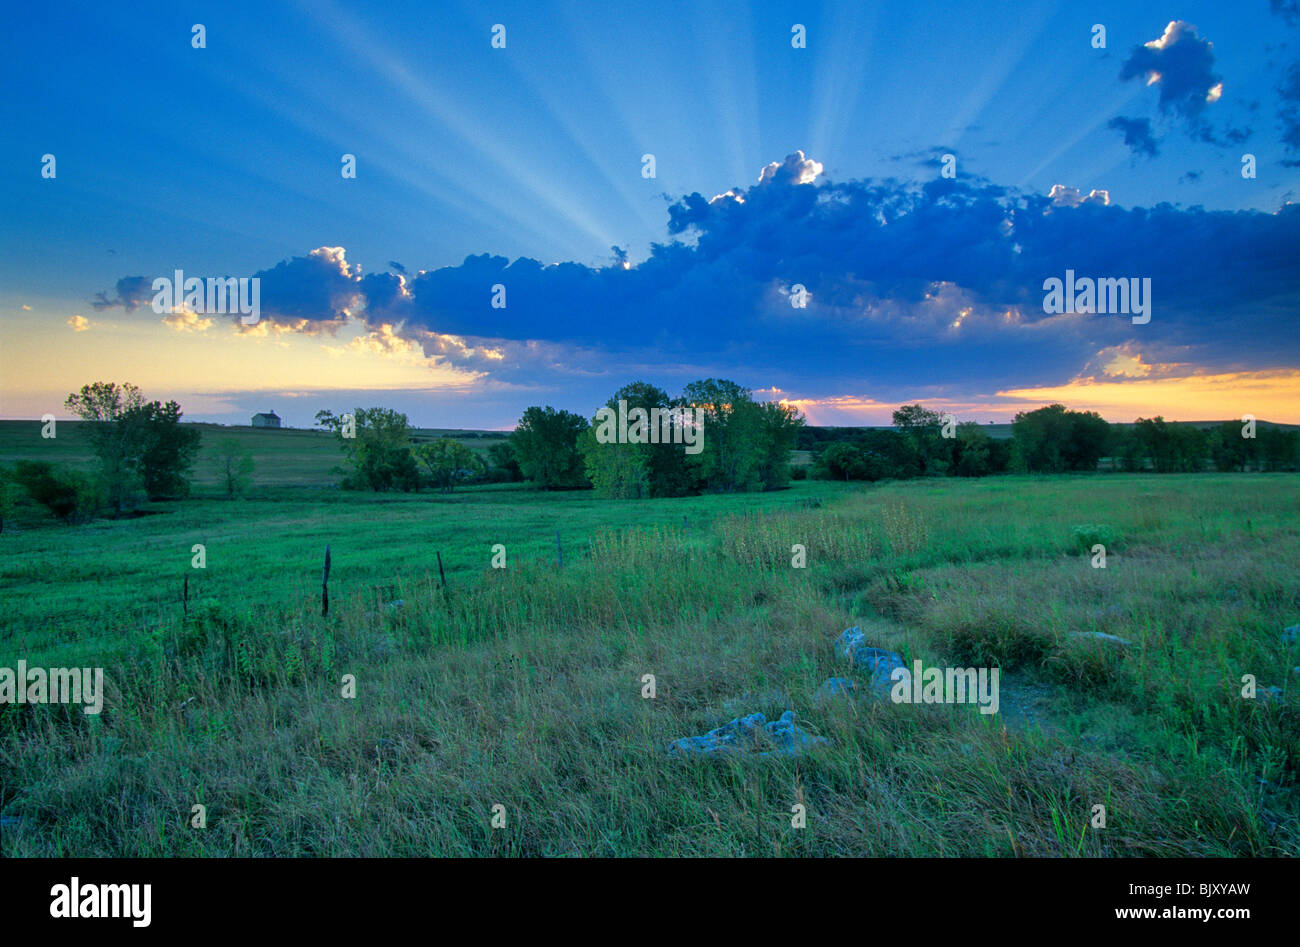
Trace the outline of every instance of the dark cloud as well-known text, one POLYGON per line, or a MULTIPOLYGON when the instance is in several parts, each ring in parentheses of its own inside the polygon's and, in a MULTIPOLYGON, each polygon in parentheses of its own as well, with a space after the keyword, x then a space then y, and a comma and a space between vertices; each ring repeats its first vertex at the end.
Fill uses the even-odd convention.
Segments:
POLYGON ((407 272, 405 266, 398 262, 389 260, 388 263, 389 268, 390 268, 398 273, 405 275, 407 272))
POLYGON ((333 331, 361 307, 363 298, 359 287, 360 267, 349 266, 342 247, 323 247, 312 251, 306 257, 295 257, 252 275, 260 280, 261 321, 280 324, 304 331, 333 331))
POLYGON ((1255 367, 1294 363, 1300 356, 1295 320, 1300 303, 1300 206, 1288 205, 1273 213, 1172 207, 1125 208, 1100 200, 1063 201, 978 182, 937 179, 921 186, 885 181, 794 183, 809 176, 786 161, 760 183, 710 200, 695 192, 668 208, 668 230, 680 240, 653 245, 648 258, 633 267, 543 263, 483 254, 408 278, 392 273, 361 274, 339 248, 323 248, 263 272, 263 311, 303 332, 333 328, 350 314, 376 329, 381 323, 451 360, 481 358, 486 347, 505 354, 497 363, 480 363, 498 380, 522 383, 607 373, 618 384, 648 368, 668 372, 691 366, 788 388, 834 390, 864 384, 906 387, 930 382, 979 387, 1060 383, 1105 348, 1135 341, 1198 364, 1255 367), (1049 316, 1042 311, 1044 279, 1063 277, 1068 268, 1080 276, 1151 278, 1153 302, 1149 325, 1112 315, 1049 316), (791 306, 796 284, 808 290, 806 308, 791 306))
POLYGON ((1125 144, 1136 154, 1144 154, 1154 158, 1158 153, 1158 145, 1152 133, 1150 121, 1146 119, 1127 118, 1122 116, 1118 116, 1107 123, 1108 128, 1117 129, 1122 133, 1125 144))
POLYGON ((1164 112, 1177 114, 1193 120, 1199 117, 1207 105, 1218 98, 1222 79, 1213 72, 1214 60, 1211 43, 1199 37, 1195 27, 1183 21, 1170 21, 1161 38, 1133 48, 1121 68, 1120 80, 1139 78, 1152 82, 1159 88, 1159 108, 1164 112))
POLYGON ((119 306, 123 307, 126 312, 132 312, 139 308, 150 304, 154 295, 151 278, 140 276, 120 278, 115 285, 115 296, 111 298, 104 292, 95 293, 95 299, 91 304, 96 311, 100 311, 119 306))

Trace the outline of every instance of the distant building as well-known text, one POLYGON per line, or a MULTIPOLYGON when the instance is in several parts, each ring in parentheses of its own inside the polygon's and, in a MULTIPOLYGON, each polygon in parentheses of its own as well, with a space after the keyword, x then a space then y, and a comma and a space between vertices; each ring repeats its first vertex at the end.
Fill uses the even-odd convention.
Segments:
POLYGON ((268 413, 260 413, 252 415, 251 424, 253 428, 280 428, 281 424, 281 419, 273 412, 268 413))

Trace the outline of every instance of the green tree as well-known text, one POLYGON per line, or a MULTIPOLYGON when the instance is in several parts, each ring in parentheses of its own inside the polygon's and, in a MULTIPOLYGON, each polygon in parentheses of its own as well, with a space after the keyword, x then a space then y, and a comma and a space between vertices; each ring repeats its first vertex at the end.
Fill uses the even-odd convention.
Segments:
POLYGON ((775 402, 765 402, 758 405, 758 474, 764 490, 782 489, 788 485, 790 478, 790 458, 800 430, 805 424, 805 419, 795 407, 775 402))
POLYGON ((922 460, 912 439, 897 431, 882 429, 868 429, 860 436, 859 443, 863 451, 867 470, 865 479, 872 481, 887 479, 909 479, 920 475, 923 470, 922 460))
MULTIPOLYGON (((137 484, 138 435, 134 424, 123 423, 125 416, 144 406, 140 390, 135 385, 95 382, 68 396, 65 402, 66 407, 89 424, 92 447, 100 463, 100 476, 108 502, 113 508, 115 516, 119 516, 137 484)), ((138 415, 132 414, 133 420, 139 420, 138 415)))
POLYGON ((1258 440, 1245 437, 1243 431, 1244 426, 1241 422, 1229 421, 1221 424, 1210 431, 1207 437, 1207 450, 1217 471, 1243 471, 1258 456, 1258 440))
POLYGON ((522 472, 519 467, 511 442, 507 439, 493 444, 488 447, 488 453, 493 479, 508 482, 518 482, 524 479, 522 472))
POLYGON ((954 472, 961 477, 975 477, 984 476, 991 472, 990 451, 991 439, 985 430, 976 422, 963 422, 957 425, 954 472))
POLYGON ((251 452, 236 438, 223 438, 216 446, 218 471, 227 496, 232 499, 238 495, 242 495, 247 491, 255 465, 251 452))
POLYGON ((1262 458, 1264 470, 1275 471, 1294 470, 1300 460, 1300 432, 1285 430, 1279 427, 1271 426, 1258 428, 1259 452, 1262 458))
POLYGON ((470 476, 485 465, 469 448, 450 437, 441 437, 431 441, 417 445, 413 452, 416 458, 428 471, 432 484, 443 492, 451 492, 458 479, 462 479, 468 471, 470 476))
POLYGON ((903 405, 892 413, 893 424, 910 443, 919 462, 921 475, 945 474, 951 466, 954 446, 951 439, 942 438, 943 416, 938 412, 927 409, 919 404, 903 405))
POLYGON ((175 402, 145 402, 138 388, 129 384, 96 382, 67 397, 65 405, 89 424, 92 446, 100 462, 100 481, 117 517, 137 484, 143 486, 150 500, 186 496, 189 491, 188 474, 193 465, 202 438, 198 428, 181 426, 181 407, 175 402))
POLYGON ((1111 455, 1114 460, 1116 468, 1128 472, 1137 472, 1145 469, 1145 460, 1141 443, 1131 425, 1122 426, 1116 425, 1112 430, 1110 446, 1111 455))
POLYGON ((762 416, 749 391, 732 381, 720 379, 706 379, 687 384, 680 402, 681 406, 700 410, 702 414, 702 449, 687 460, 703 489, 712 492, 733 492, 759 489, 762 483, 760 470, 762 462, 762 416))
POLYGON ((585 418, 567 411, 553 408, 532 406, 525 411, 511 437, 511 442, 516 460, 525 478, 542 489, 570 489, 588 486, 582 458, 578 449, 578 438, 589 426, 585 418))
POLYGON ((334 431, 353 472, 345 477, 343 487, 350 489, 367 489, 377 492, 392 490, 412 491, 419 488, 419 472, 411 452, 411 430, 406 414, 380 407, 357 408, 351 416, 335 415, 326 409, 317 413, 316 424, 334 431))
POLYGON ((852 443, 841 441, 826 446, 817 457, 814 466, 814 474, 820 479, 828 479, 848 481, 868 479, 868 470, 863 451, 852 443))
POLYGON ((597 496, 602 498, 635 499, 651 496, 651 447, 657 445, 626 443, 598 443, 596 427, 587 427, 578 438, 579 451, 583 459, 586 476, 591 482, 597 496))
POLYGON ((1071 427, 1066 408, 1058 403, 1028 412, 1018 412, 1013 421, 1013 451, 1015 467, 1024 472, 1061 472, 1065 470, 1071 427))
POLYGON ((1159 474, 1176 471, 1178 458, 1177 436, 1171 425, 1164 420, 1161 415, 1150 419, 1138 418, 1134 425, 1133 435, 1138 445, 1143 459, 1150 462, 1152 469, 1159 474))
POLYGON ((126 410, 119 421, 129 432, 128 439, 132 446, 132 463, 139 472, 142 484, 150 500, 186 497, 190 491, 189 472, 193 467, 201 441, 201 433, 198 428, 181 425, 182 412, 175 400, 164 403, 154 401, 126 410))

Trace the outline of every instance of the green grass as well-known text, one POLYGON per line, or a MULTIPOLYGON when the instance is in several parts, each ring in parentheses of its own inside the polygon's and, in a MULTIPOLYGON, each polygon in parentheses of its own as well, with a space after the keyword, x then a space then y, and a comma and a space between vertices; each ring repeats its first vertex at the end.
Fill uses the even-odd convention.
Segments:
MULTIPOLYGON (((278 487, 311 487, 317 489, 334 489, 341 478, 331 471, 342 463, 338 442, 332 433, 320 430, 294 429, 256 429, 251 427, 194 424, 202 433, 201 448, 194 467, 192 484, 195 496, 219 496, 225 488, 218 467, 218 443, 231 437, 254 456, 256 466, 253 478, 261 492, 278 487)), ((41 438, 41 421, 0 421, 0 462, 11 464, 18 460, 44 460, 57 465, 69 465, 89 471, 94 469, 93 452, 85 421, 58 421, 54 438, 41 438)), ((414 432, 416 441, 450 435, 486 460, 488 447, 501 441, 494 432, 422 429, 414 432)))
POLYGON ((1254 474, 945 480, 862 486, 808 481, 774 494, 625 502, 501 487, 402 497, 275 486, 241 502, 204 498, 158 506, 158 515, 72 527, 31 524, 0 536, 0 665, 104 666, 110 696, 100 718, 59 706, 5 707, 0 715, 0 812, 20 821, 0 834, 2 855, 1215 855, 1300 855, 1296 651, 1279 643, 1281 629, 1300 620, 1300 477, 1254 474), (990 663, 1003 667, 1001 713, 989 718, 968 707, 816 700, 825 677, 848 674, 831 645, 848 624, 862 625, 874 642, 931 665, 990 663), (797 759, 670 760, 667 744, 757 710, 774 718, 787 708, 829 744, 797 759), (1239 694, 1242 673, 1286 690, 1281 702, 1244 701, 1239 694), (1079 530, 1123 538, 1094 570, 1079 530), (325 544, 332 546, 331 613, 319 616, 320 567, 325 544), (1127 650, 1073 634, 1093 630, 1130 639, 1127 650), (207 569, 190 570, 192 544, 207 545, 207 569), (208 828, 188 827, 193 804, 207 805, 208 828), (490 569, 493 543, 506 545, 508 569, 490 569), (808 568, 791 569, 791 544, 807 546, 808 568), (342 675, 357 675, 357 699, 340 698, 342 675), (807 805, 808 828, 790 828, 793 804, 807 805), (1096 804, 1107 806, 1107 828, 1087 825, 1096 804), (645 673, 656 675, 657 698, 640 697, 645 673), (507 828, 490 828, 495 803, 506 806, 507 828), (450 594, 441 590, 434 553, 442 552, 450 594), (188 572, 191 601, 185 617, 179 595, 188 572), (564 568, 556 566, 555 531, 563 542, 564 568))

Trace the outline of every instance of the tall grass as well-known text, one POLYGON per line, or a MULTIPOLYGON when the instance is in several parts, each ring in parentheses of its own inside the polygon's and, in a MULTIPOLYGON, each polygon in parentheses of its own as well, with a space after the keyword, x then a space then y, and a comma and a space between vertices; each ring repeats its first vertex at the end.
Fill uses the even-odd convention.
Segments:
POLYGON ((24 532, 0 545, 0 581, 11 608, 0 636, 0 662, 103 663, 110 691, 100 718, 67 707, 6 706, 0 714, 1 813, 18 821, 0 834, 3 855, 1277 855, 1298 853, 1296 650, 1282 647, 1277 633, 1300 616, 1300 493, 1295 476, 1092 477, 891 484, 867 489, 808 483, 782 494, 635 503, 499 492, 383 502, 369 498, 182 505, 174 520, 24 532), (818 699, 825 677, 849 674, 830 644, 851 623, 910 662, 1002 665, 1002 712, 989 718, 971 707, 818 699), (802 726, 830 742, 798 758, 670 760, 667 744, 757 710, 771 717, 793 707, 802 726), (193 582, 190 615, 182 615, 175 563, 206 538, 210 568, 193 582), (1124 537, 1102 570, 1079 545, 1078 526, 1124 537), (335 549, 329 618, 319 616, 319 555, 326 541, 335 549), (1240 676, 1286 689, 1281 701, 1242 700, 1240 676), (430 560, 437 547, 449 564, 446 596, 430 560), (507 545, 508 568, 489 568, 493 542, 507 545), (565 566, 554 562, 554 526, 565 534, 565 566), (790 827, 794 803, 807 805, 808 828, 790 827), (1097 630, 1128 639, 1128 647, 1077 634, 1097 630), (189 827, 194 804, 207 806, 207 828, 189 827), (357 698, 341 698, 342 675, 356 675, 357 698), (507 827, 491 828, 491 807, 506 806, 507 827), (807 568, 791 567, 793 544, 807 548, 807 568), (1090 826, 1094 805, 1106 806, 1107 828, 1090 826), (641 697, 645 674, 656 677, 656 698, 641 697), (57 600, 90 606, 85 616, 57 600))

